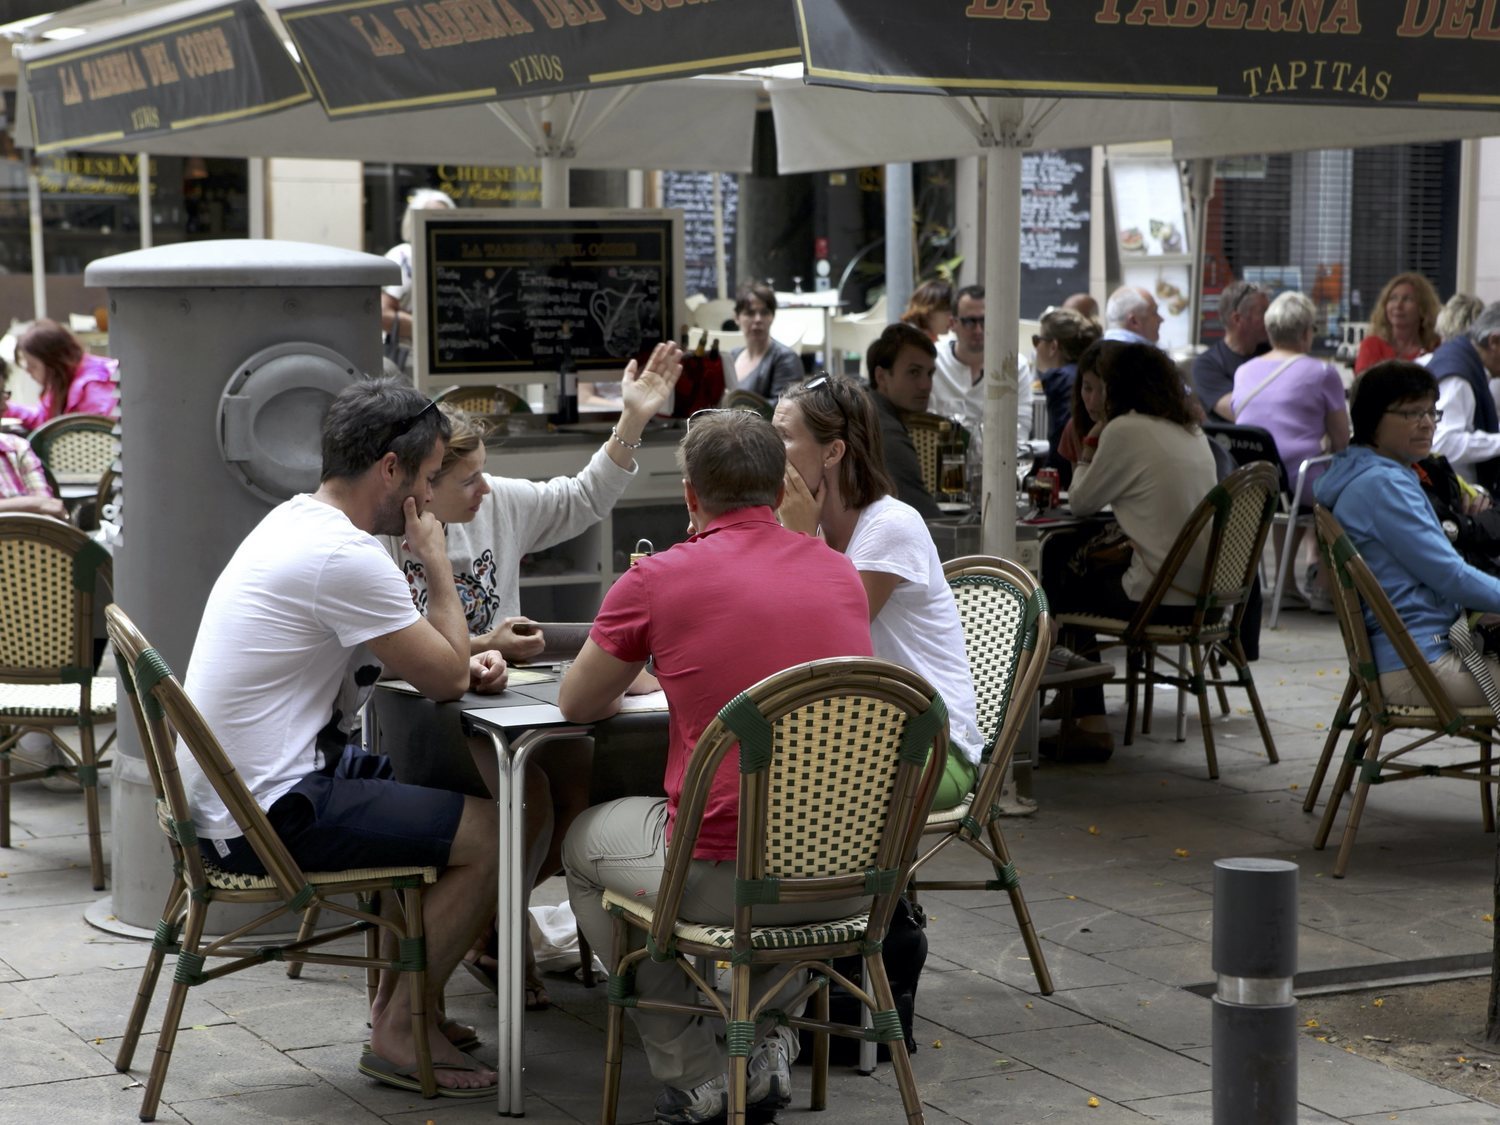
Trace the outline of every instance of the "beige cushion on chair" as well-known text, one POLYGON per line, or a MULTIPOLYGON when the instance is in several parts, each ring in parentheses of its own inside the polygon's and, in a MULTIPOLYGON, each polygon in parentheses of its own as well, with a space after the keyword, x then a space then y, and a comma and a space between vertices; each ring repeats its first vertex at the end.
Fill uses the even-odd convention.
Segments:
MULTIPOLYGON (((0 683, 0 717, 57 718, 71 718, 77 715, 79 707, 80 688, 72 684, 44 684, 0 683)), ((108 677, 96 677, 92 679, 90 714, 96 718, 113 718, 116 713, 116 680, 108 677)))

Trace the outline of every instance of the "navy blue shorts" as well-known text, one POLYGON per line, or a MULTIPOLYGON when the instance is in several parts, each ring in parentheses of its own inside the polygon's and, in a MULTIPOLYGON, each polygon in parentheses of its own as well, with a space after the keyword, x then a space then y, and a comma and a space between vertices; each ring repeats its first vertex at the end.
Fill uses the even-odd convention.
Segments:
MULTIPOLYGON (((464 796, 457 792, 396 782, 388 758, 348 746, 332 773, 310 773, 272 804, 266 816, 304 872, 390 866, 446 866, 463 810, 464 796)), ((235 873, 264 874, 264 869, 246 838, 238 837, 227 841, 200 840, 200 850, 207 860, 221 869, 235 873), (227 855, 220 852, 220 844, 229 850, 227 855)))

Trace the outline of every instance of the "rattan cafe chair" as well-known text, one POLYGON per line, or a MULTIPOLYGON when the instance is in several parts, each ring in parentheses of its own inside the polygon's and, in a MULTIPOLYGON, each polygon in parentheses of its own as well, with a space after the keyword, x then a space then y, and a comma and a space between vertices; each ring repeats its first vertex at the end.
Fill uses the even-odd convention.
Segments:
MULTIPOLYGON (((1218 768, 1207 689, 1216 688, 1222 713, 1227 714, 1226 686, 1245 689, 1269 760, 1280 761, 1238 632, 1279 496, 1279 469, 1258 461, 1236 471, 1209 492, 1188 519, 1156 577, 1130 621, 1082 612, 1056 615, 1060 627, 1090 630, 1104 639, 1099 648, 1122 645, 1126 648, 1127 716, 1123 741, 1132 743, 1137 714, 1137 694, 1143 680, 1145 698, 1141 718, 1141 733, 1150 733, 1153 687, 1156 682, 1170 684, 1197 697, 1209 778, 1218 778, 1218 768), (1184 591, 1180 572, 1200 541, 1206 541, 1202 577, 1191 591, 1193 615, 1188 625, 1167 625, 1152 620, 1170 591, 1184 591), (1224 674, 1231 668, 1236 674, 1232 681, 1224 674), (1158 661, 1169 671, 1158 671, 1158 661)), ((1178 741, 1185 736, 1179 724, 1178 741)))
POLYGON ((39 460, 58 478, 82 477, 97 480, 105 470, 112 466, 118 454, 118 443, 114 433, 116 422, 106 416, 80 413, 59 415, 38 427, 28 439, 39 460))
POLYGON ((460 387, 456 386, 442 391, 435 397, 435 401, 477 416, 497 416, 515 413, 531 413, 531 408, 528 402, 521 394, 507 387, 497 386, 460 387))
POLYGON ((976 789, 958 806, 930 814, 923 837, 939 837, 930 846, 926 839, 914 868, 911 892, 914 900, 920 890, 1006 890, 1042 995, 1054 990, 1039 938, 1001 830, 999 797, 1028 708, 1035 697, 1051 645, 1049 616, 1045 596, 1033 577, 1019 565, 996 557, 970 556, 949 561, 943 568, 959 609, 968 661, 976 692, 978 726, 985 741, 976 789), (993 867, 993 880, 918 879, 920 870, 944 849, 959 842, 973 849, 993 867))
POLYGON ((740 409, 754 411, 768 420, 772 417, 774 410, 770 400, 755 392, 742 388, 735 388, 725 392, 720 405, 726 409, 740 409))
POLYGON ((941 697, 920 677, 893 664, 868 658, 845 658, 806 663, 768 677, 730 701, 701 735, 689 763, 656 906, 607 891, 602 900, 614 917, 601 1123, 614 1123, 621 1071, 624 1007, 690 1013, 725 1022, 730 1065, 729 1121, 745 1122, 745 1088, 757 1021, 768 1019, 814 1032, 812 1108, 826 1106, 829 1033, 888 1043, 908 1122, 922 1122, 922 1108, 880 948, 908 872, 947 754, 947 713, 941 697), (740 776, 735 907, 732 923, 708 924, 684 919, 680 910, 703 812, 719 764, 737 748, 740 776), (641 998, 634 991, 635 968, 646 958, 672 963, 695 984, 702 1002, 683 1005, 641 998), (758 907, 775 903, 819 904, 869 897, 868 911, 835 920, 776 926, 757 924, 758 907), (843 985, 871 1014, 873 1030, 829 1022, 828 981, 843 985), (696 957, 730 961, 730 988, 727 1002, 694 963, 696 957), (830 966, 831 959, 853 954, 862 956, 865 987, 854 984, 830 966), (797 989, 784 1011, 769 1006, 784 986, 797 989), (812 997, 812 1016, 788 1016, 812 997))
MULTIPOLYGON (((1496 829, 1490 787, 1500 784, 1490 753, 1496 719, 1488 707, 1457 708, 1433 672, 1373 573, 1332 513, 1320 505, 1314 509, 1320 551, 1336 580, 1330 585, 1351 671, 1360 695, 1358 715, 1315 838, 1315 849, 1325 846, 1346 791, 1353 785, 1353 796, 1332 874, 1343 878, 1348 866, 1362 814, 1372 786, 1433 776, 1478 782, 1484 831, 1496 829), (1376 669, 1368 628, 1362 609, 1368 609, 1412 676, 1425 703, 1419 706, 1394 705, 1384 696, 1376 669), (1459 739, 1461 748, 1440 757, 1430 752, 1419 759, 1407 757, 1443 739, 1459 739), (1401 731, 1419 736, 1390 750, 1385 740, 1401 731)), ((1329 737, 1310 786, 1320 788, 1332 757, 1334 737, 1329 737)))
POLYGON ((921 470, 924 486, 928 492, 935 495, 939 492, 941 451, 944 446, 952 442, 956 423, 942 415, 920 412, 904 414, 904 421, 913 443, 921 470))
POLYGON ((417 1075, 424 1096, 433 1097, 437 1091, 427 1038, 425 941, 422 924, 423 887, 437 880, 435 867, 407 867, 303 873, 241 780, 216 738, 165 662, 117 605, 106 610, 107 629, 117 656, 119 678, 127 690, 156 797, 158 818, 168 839, 173 865, 172 881, 115 1063, 117 1070, 128 1073, 166 954, 177 953, 176 967, 139 1116, 145 1122, 155 1117, 189 989, 272 960, 292 960, 346 970, 392 970, 408 974, 412 1024, 420 1064, 417 1075), (201 854, 176 757, 178 735, 268 872, 263 877, 229 873, 207 862, 201 854), (284 928, 312 907, 347 918, 348 923, 282 942, 259 932, 275 923, 284 928), (212 902, 262 907, 260 915, 219 938, 204 937, 206 917, 212 902), (366 937, 363 955, 333 953, 325 946, 361 932, 366 937), (383 893, 397 907, 382 914, 372 909, 372 896, 383 893), (383 931, 396 957, 381 959, 377 945, 383 931), (340 899, 354 895, 353 905, 340 899))
POLYGON ((11 787, 17 783, 52 775, 72 777, 81 787, 85 802, 92 888, 103 891, 105 882, 100 823, 98 772, 115 737, 112 729, 102 745, 96 745, 96 725, 116 722, 115 679, 98 676, 94 659, 93 626, 95 607, 112 585, 112 563, 106 551, 73 526, 43 515, 0 514, 0 847, 11 847, 11 787), (61 759, 61 764, 47 765, 30 761, 19 741, 31 732, 45 735, 61 759), (77 730, 76 749, 60 736, 69 727, 77 730))

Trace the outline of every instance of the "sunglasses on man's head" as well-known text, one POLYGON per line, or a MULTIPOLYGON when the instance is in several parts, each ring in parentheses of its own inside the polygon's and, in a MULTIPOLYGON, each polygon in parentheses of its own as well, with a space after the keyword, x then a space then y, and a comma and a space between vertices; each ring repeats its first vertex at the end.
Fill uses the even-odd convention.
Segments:
POLYGON ((420 410, 406 418, 399 420, 393 424, 390 432, 383 445, 382 449, 388 449, 397 440, 409 432, 427 416, 438 411, 438 404, 436 400, 432 400, 420 410))

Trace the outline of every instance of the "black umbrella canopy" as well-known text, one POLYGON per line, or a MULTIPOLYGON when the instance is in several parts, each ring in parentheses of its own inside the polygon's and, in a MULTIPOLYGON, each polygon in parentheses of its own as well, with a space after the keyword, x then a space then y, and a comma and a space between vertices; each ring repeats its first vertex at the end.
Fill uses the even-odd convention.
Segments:
POLYGON ((283 110, 312 99, 308 85, 256 0, 192 0, 112 20, 77 38, 22 47, 20 55, 28 109, 21 143, 42 152, 100 144, 132 144, 197 126, 235 121, 283 110))
POLYGON ((791 0, 716 0, 712 3, 673 0, 481 0, 467 4, 418 4, 397 0, 274 0, 278 13, 314 83, 319 100, 332 117, 476 102, 494 102, 727 71, 794 60, 799 57, 791 0))
POLYGON ((1500 5, 1493 0, 1454 4, 1443 0, 972 0, 966 5, 912 5, 900 0, 799 0, 808 81, 862 88, 1003 96, 1122 97, 1225 100, 1281 104, 1493 109, 1500 106, 1500 83, 1494 63, 1500 38, 1500 5))

